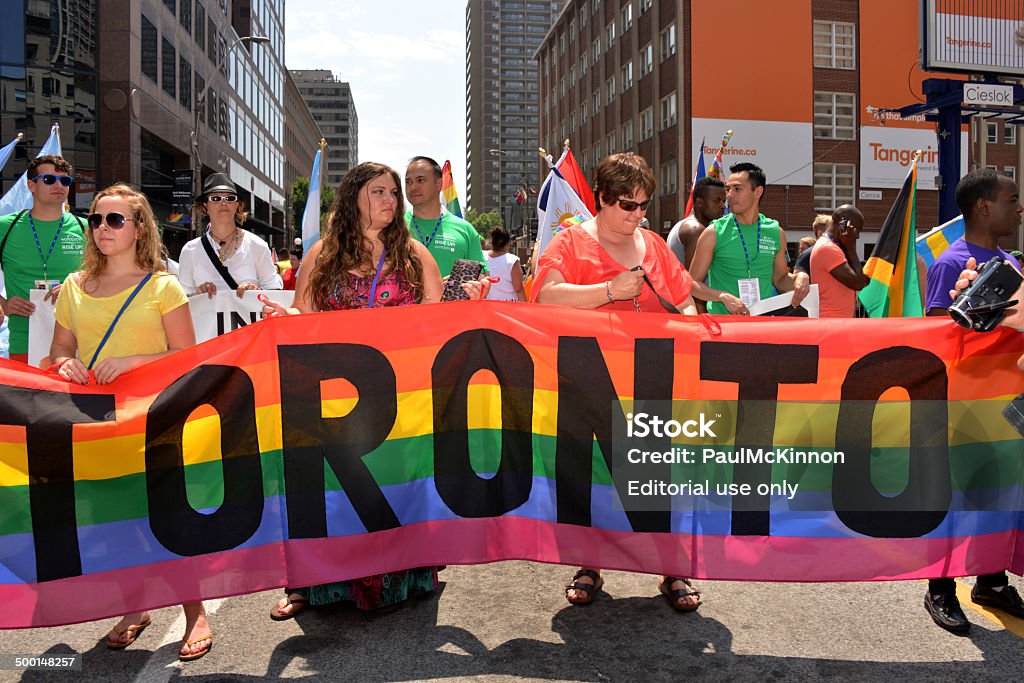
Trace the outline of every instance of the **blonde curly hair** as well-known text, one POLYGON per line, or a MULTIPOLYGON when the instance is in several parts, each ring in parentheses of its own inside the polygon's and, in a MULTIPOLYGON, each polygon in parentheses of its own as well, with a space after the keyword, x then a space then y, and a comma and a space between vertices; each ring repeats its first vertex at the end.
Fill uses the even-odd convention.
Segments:
MULTIPOLYGON (((163 259, 165 252, 152 208, 146 196, 139 191, 126 184, 117 183, 97 193, 90 207, 90 214, 95 213, 95 208, 100 200, 107 197, 120 197, 128 203, 132 214, 125 217, 133 220, 136 232, 136 265, 143 271, 157 273, 167 271, 163 259)), ((83 275, 82 282, 83 286, 92 279, 98 278, 103 272, 107 263, 107 258, 98 248, 93 238, 93 229, 86 228, 85 252, 82 270, 83 275)))

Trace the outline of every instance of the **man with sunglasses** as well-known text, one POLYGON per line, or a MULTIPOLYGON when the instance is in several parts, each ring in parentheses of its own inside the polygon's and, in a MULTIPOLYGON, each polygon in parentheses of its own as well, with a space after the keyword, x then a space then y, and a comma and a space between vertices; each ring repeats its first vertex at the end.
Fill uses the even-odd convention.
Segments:
POLYGON ((792 306, 798 306, 809 290, 809 276, 805 273, 790 273, 785 257, 786 237, 778 222, 759 213, 759 204, 766 188, 766 177, 762 169, 755 164, 744 162, 730 166, 730 175, 725 185, 730 214, 716 220, 699 237, 690 272, 694 281, 693 296, 708 302, 708 313, 749 315, 748 306, 777 292, 794 291, 792 306))
POLYGON ((26 363, 28 356, 28 317, 36 311, 29 298, 30 289, 48 289, 45 301, 52 305, 56 300, 61 284, 68 275, 81 267, 84 251, 84 226, 80 218, 64 211, 73 179, 73 166, 57 155, 44 155, 34 159, 29 163, 27 187, 33 196, 32 209, 0 217, 0 266, 5 276, 8 298, 0 300, 3 310, 9 317, 11 359, 26 363))

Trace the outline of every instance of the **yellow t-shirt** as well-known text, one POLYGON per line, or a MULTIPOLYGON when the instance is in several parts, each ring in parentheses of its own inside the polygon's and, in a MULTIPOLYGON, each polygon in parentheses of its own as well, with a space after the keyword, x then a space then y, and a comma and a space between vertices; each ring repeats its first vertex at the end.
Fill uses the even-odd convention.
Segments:
MULTIPOLYGON (((187 303, 187 298, 177 278, 167 273, 155 273, 139 292, 120 318, 95 362, 108 358, 161 353, 167 350, 168 344, 163 324, 163 315, 187 303)), ((83 291, 73 274, 67 277, 57 299, 55 311, 55 320, 74 334, 78 343, 78 357, 88 366, 97 347, 124 303, 134 290, 134 286, 108 297, 94 297, 83 291)))

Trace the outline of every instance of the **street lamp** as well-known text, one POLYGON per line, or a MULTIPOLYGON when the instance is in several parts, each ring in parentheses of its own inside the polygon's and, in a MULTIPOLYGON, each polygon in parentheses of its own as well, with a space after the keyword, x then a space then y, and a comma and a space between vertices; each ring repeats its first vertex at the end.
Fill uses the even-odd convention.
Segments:
MULTIPOLYGON (((202 163, 199 150, 198 133, 200 112, 206 108, 206 98, 213 81, 213 76, 207 82, 197 98, 194 109, 193 126, 190 136, 193 161, 193 198, 198 197, 202 190, 201 180, 201 173, 202 163)), ((225 52, 225 60, 230 67, 230 58, 234 50, 242 43, 261 44, 267 44, 271 42, 270 37, 257 35, 249 35, 236 38, 225 52)), ((192 238, 200 233, 198 226, 200 219, 198 208, 192 207, 192 238)))

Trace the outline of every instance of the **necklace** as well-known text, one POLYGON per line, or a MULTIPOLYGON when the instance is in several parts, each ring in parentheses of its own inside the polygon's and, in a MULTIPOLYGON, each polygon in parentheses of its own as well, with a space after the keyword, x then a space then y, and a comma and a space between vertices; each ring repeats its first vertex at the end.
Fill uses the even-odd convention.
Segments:
POLYGON ((241 230, 236 227, 231 235, 222 240, 214 234, 211 226, 209 233, 210 237, 219 245, 218 256, 219 260, 224 263, 232 257, 236 252, 241 243, 241 230))

